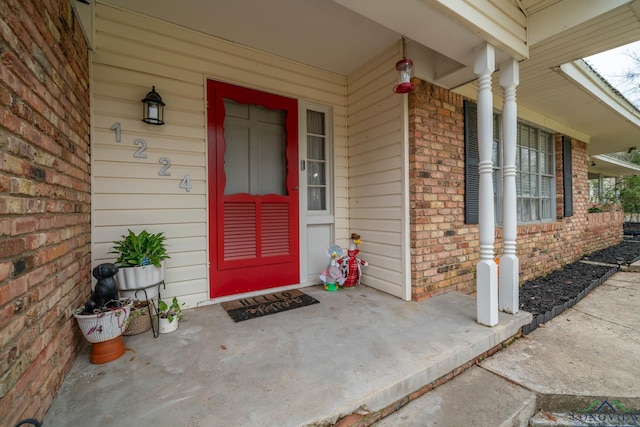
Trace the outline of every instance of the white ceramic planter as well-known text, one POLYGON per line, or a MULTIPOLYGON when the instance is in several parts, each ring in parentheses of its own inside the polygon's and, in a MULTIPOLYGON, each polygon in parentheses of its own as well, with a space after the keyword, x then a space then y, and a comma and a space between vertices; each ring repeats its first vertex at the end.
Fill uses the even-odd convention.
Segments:
POLYGON ((131 305, 129 304, 122 307, 114 309, 109 311, 96 314, 81 314, 84 309, 83 307, 76 309, 73 314, 80 328, 88 342, 93 343, 98 343, 110 340, 119 336, 123 333, 126 327, 126 321, 130 312, 131 305))
POLYGON ((141 289, 146 288, 147 298, 152 299, 158 297, 158 289, 154 285, 159 283, 164 280, 165 266, 165 261, 163 260, 160 267, 156 267, 152 265, 137 267, 129 267, 119 268, 116 278, 121 296, 127 298, 134 298, 143 299, 144 295, 143 291, 138 291, 136 297, 136 291, 141 289))
POLYGON ((179 320, 177 316, 174 316, 171 322, 170 322, 168 318, 164 318, 160 317, 159 320, 159 332, 162 333, 169 333, 175 331, 178 327, 179 320))

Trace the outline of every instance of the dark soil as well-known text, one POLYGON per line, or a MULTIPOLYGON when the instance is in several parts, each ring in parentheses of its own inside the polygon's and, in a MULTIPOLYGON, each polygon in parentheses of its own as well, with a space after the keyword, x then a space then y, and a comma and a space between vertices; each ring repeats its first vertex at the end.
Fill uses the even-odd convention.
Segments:
MULTIPOLYGON (((532 313, 535 319, 537 315, 549 313, 555 306, 561 306, 572 300, 575 302, 576 297, 596 280, 600 279, 613 269, 617 269, 619 265, 629 264, 640 257, 640 243, 629 241, 624 241, 620 244, 592 253, 582 259, 593 262, 610 264, 610 266, 589 264, 581 262, 576 262, 568 265, 561 269, 553 271, 546 275, 526 282, 520 287, 519 300, 521 310, 532 313)), ((627 234, 628 228, 625 224, 625 237, 627 234)), ((640 236, 640 225, 636 230, 640 236)))
POLYGON ((625 236, 636 238, 640 235, 640 223, 625 223, 623 226, 625 236))

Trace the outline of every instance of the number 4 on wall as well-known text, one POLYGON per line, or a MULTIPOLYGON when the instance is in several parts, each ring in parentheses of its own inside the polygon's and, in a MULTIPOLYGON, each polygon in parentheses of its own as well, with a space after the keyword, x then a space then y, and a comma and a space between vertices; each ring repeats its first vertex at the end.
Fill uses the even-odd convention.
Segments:
POLYGON ((180 184, 179 187, 186 190, 189 193, 192 187, 189 174, 188 174, 186 175, 185 175, 180 184))

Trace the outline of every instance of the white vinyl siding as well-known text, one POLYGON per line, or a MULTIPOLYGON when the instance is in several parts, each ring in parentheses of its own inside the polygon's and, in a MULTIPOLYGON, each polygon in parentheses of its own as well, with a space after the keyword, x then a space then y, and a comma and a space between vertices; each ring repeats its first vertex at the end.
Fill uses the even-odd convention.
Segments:
POLYGON ((398 76, 394 66, 402 51, 398 44, 349 76, 349 219, 350 231, 361 235, 362 241, 360 257, 370 263, 363 271, 362 283, 402 298, 406 298, 408 270, 405 266, 406 256, 404 250, 407 246, 404 214, 407 208, 405 201, 405 158, 404 151, 406 147, 404 110, 407 95, 394 94, 392 89, 397 83, 398 76))
POLYGON ((346 78, 124 10, 96 1, 94 49, 91 54, 92 136, 92 265, 115 260, 115 256, 108 253, 114 240, 131 229, 166 233, 170 257, 167 261, 165 297, 177 296, 191 308, 209 299, 208 258, 206 79, 212 79, 325 105, 332 109, 333 198, 331 202, 335 221, 335 238, 347 242, 347 225, 346 78), (154 126, 142 123, 142 100, 153 84, 165 103, 165 126, 154 126), (171 160, 170 176, 159 176, 161 156, 171 160), (140 147, 133 142, 142 138, 147 142, 146 159, 133 156, 140 147), (190 176, 192 188, 189 192, 178 186, 186 174, 190 176), (121 125, 121 142, 115 142, 115 131, 110 128, 116 123, 121 125))

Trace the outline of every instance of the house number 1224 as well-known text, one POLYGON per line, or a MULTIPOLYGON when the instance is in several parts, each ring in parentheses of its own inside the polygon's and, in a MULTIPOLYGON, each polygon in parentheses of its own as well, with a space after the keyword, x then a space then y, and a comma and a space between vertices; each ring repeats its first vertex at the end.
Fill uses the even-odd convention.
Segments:
MULTIPOLYGON (((147 148, 147 143, 142 137, 134 140, 133 145, 140 146, 134 153, 132 157, 146 159, 147 155, 145 152, 147 148)), ((171 166, 171 162, 169 158, 165 157, 161 157, 158 162, 158 163, 162 165, 158 173, 159 176, 171 176, 171 172, 168 171, 171 166)), ((190 192, 192 187, 189 173, 180 181, 179 188, 180 188, 190 192)), ((121 126, 120 122, 116 122, 110 129, 115 131, 115 141, 120 144, 121 140, 121 126)))

